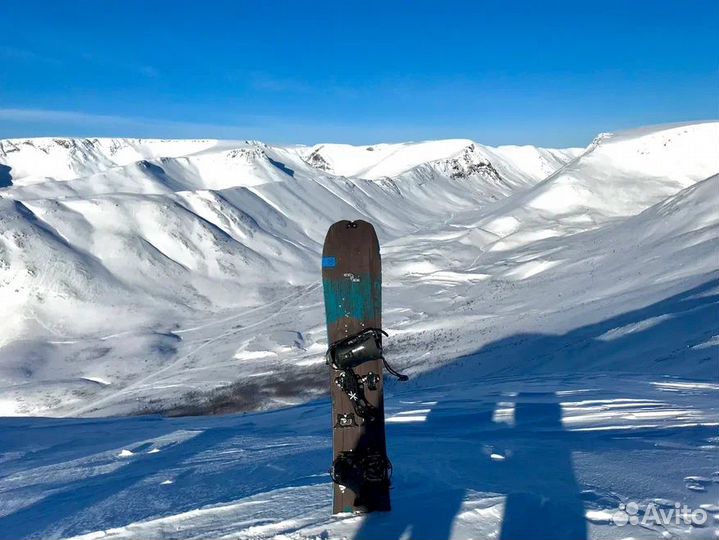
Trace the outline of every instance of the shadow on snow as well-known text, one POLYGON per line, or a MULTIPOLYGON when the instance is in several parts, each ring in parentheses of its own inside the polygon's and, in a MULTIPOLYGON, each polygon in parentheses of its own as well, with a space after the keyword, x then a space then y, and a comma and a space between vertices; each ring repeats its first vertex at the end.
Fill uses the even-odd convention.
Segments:
POLYGON ((399 539, 409 528, 413 539, 441 539, 450 537, 453 522, 469 490, 507 496, 500 534, 501 539, 543 539, 550 538, 580 540, 586 537, 586 523, 578 486, 574 476, 570 449, 566 445, 561 419, 561 408, 554 393, 525 393, 516 396, 513 428, 502 428, 493 421, 494 404, 486 403, 474 411, 459 410, 446 403, 433 409, 422 424, 392 424, 388 440, 398 437, 406 439, 402 449, 393 453, 395 467, 402 472, 396 481, 392 513, 367 515, 355 539, 399 539), (438 479, 432 485, 411 485, 427 474, 426 468, 433 469, 431 475, 438 479), (408 490, 415 492, 412 498, 405 497, 402 492, 408 490), (421 453, 424 458, 418 459, 411 452, 421 453))
MULTIPOLYGON (((584 495, 575 477, 572 453, 631 444, 632 438, 695 440, 716 434, 703 428, 654 428, 587 432, 569 431, 563 427, 560 400, 555 390, 562 389, 574 370, 588 364, 605 376, 633 373, 642 377, 672 375, 678 365, 700 366, 708 378, 716 379, 717 348, 694 347, 717 333, 718 278, 655 304, 559 335, 520 335, 501 340, 438 370, 419 376, 393 398, 412 397, 412 389, 422 389, 425 397, 435 391, 441 400, 429 412, 424 423, 387 424, 389 451, 395 467, 392 513, 375 513, 364 517, 356 539, 398 538, 409 530, 412 538, 447 538, 469 492, 506 498, 500 531, 500 539, 567 538, 587 538, 584 495), (445 385, 461 382, 483 389, 483 380, 476 368, 488 362, 507 369, 501 392, 478 392, 468 401, 447 392, 445 385), (492 421, 502 402, 514 403, 514 425, 492 421), (562 365, 568 375, 542 371, 544 365, 562 365), (550 380, 542 390, 526 381, 550 380)), ((13 452, 33 447, 33 421, 61 429, 71 423, 88 422, 91 437, 94 422, 98 424, 96 449, 105 450, 136 441, 137 458, 110 471, 66 481, 61 474, 25 490, 33 502, 0 518, 0 531, 7 538, 45 538, 74 535, 235 500, 290 485, 326 484, 331 452, 329 401, 323 400, 285 410, 235 418, 83 420, 5 419, 0 434, 0 448, 13 452), (157 436, 181 428, 199 433, 156 454, 146 454, 148 429, 141 429, 144 422, 157 436), (158 485, 162 477, 175 478, 171 492, 158 485), (305 433, 298 426, 298 421, 309 427, 305 433), (286 444, 275 444, 280 437, 286 444)), ((86 456, 72 446, 88 447, 87 441, 62 441, 62 430, 51 435, 62 442, 42 451, 24 453, 18 474, 34 474, 32 469, 58 462, 57 451, 67 462, 86 456)), ((12 475, 17 463, 4 461, 0 482, 12 475)))
POLYGON ((12 182, 11 167, 0 163, 0 188, 10 187, 14 184, 12 182))
MULTIPOLYGON (((471 374, 482 364, 491 364, 494 383, 497 373, 507 372, 500 393, 485 392, 481 400, 453 402, 451 392, 431 409, 423 423, 389 423, 386 432, 395 471, 392 496, 392 512, 366 515, 355 540, 396 539, 409 532, 414 540, 449 538, 455 518, 468 494, 473 491, 506 498, 499 536, 503 540, 536 539, 587 539, 584 502, 595 494, 582 492, 574 474, 572 451, 595 452, 605 448, 636 447, 637 439, 696 443, 715 435, 715 428, 706 427, 615 429, 587 432, 564 430, 559 396, 553 391, 535 391, 543 379, 560 390, 581 371, 610 379, 626 376, 644 382, 689 372, 695 378, 717 381, 718 349, 697 347, 719 331, 719 279, 714 279, 654 304, 555 336, 538 334, 518 335, 494 342, 446 367, 418 377, 414 384, 425 387, 437 384, 441 396, 445 385, 469 381, 482 384, 481 378, 471 374), (492 421, 500 403, 514 408, 513 426, 492 421), (563 373, 553 373, 551 366, 563 366, 563 373)), ((621 385, 608 388, 621 398, 621 385)), ((411 394, 405 390, 395 398, 411 394)))

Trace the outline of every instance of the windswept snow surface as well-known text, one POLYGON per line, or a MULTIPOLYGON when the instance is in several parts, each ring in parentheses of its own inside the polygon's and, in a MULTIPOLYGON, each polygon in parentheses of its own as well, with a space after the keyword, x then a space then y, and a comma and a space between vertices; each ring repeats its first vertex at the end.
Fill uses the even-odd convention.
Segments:
POLYGON ((1 141, 0 214, 0 414, 22 417, 0 419, 0 537, 17 538, 718 538, 719 523, 719 122, 654 127, 598 137, 585 151, 483 146, 465 139, 375 146, 274 147, 247 141, 35 140, 1 141), (382 245, 387 356, 413 379, 386 387, 389 450, 394 466, 393 512, 368 516, 331 515, 330 424, 323 353, 326 346, 318 260, 327 225, 343 217, 374 222, 382 245), (30 418, 26 415, 99 417, 143 412, 204 413, 277 408, 283 409, 225 417, 30 418), (685 523, 675 512, 684 507, 707 520, 685 523))
MULTIPOLYGON (((387 401, 389 451, 394 467, 391 513, 364 516, 330 515, 332 491, 327 469, 332 457, 328 400, 320 400, 277 411, 240 416, 184 418, 70 419, 9 418, 0 421, 0 436, 3 448, 0 482, 0 528, 5 538, 159 539, 214 538, 354 538, 358 539, 525 538, 716 538, 719 488, 719 384, 644 373, 570 374, 476 378, 473 368, 481 361, 501 361, 509 348, 519 360, 570 352, 578 362, 590 362, 594 355, 606 352, 605 344, 592 338, 581 340, 570 333, 559 336, 523 336, 524 347, 507 342, 433 373, 420 374, 407 388, 393 387, 387 401), (680 522, 623 524, 620 507, 637 503, 637 518, 648 519, 660 509, 666 513, 680 503, 694 512, 704 510, 708 520, 691 526, 680 522)), ((657 331, 676 332, 674 325, 691 325, 715 298, 702 288, 624 316, 634 319, 658 313, 671 313, 675 321, 657 331)), ((613 341, 613 351, 631 360, 641 354, 631 336, 613 341)), ((596 335, 603 327, 581 329, 596 335)), ((621 324, 627 320, 611 320, 606 325, 621 324)))

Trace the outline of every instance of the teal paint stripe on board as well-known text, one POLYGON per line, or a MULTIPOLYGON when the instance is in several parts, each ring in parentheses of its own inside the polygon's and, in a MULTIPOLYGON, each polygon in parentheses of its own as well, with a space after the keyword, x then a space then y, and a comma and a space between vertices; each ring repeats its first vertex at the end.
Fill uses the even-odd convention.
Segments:
POLYGON ((381 280, 377 279, 372 280, 368 273, 356 279, 345 278, 332 280, 328 279, 323 280, 326 320, 329 325, 347 316, 359 320, 379 318, 381 311, 381 280))

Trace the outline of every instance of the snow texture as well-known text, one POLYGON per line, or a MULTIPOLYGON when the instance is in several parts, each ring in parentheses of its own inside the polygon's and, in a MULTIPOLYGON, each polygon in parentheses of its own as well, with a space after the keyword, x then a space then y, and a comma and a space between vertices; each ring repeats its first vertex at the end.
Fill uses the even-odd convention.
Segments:
POLYGON ((310 147, 275 147, 252 141, 184 141, 40 139, 0 141, 0 416, 0 536, 10 538, 673 538, 717 538, 719 515, 719 122, 654 127, 600 136, 586 149, 492 148, 462 139, 361 147, 327 144, 310 147), (326 343, 318 263, 326 227, 340 218, 363 218, 376 225, 382 246, 387 357, 413 379, 387 385, 388 443, 394 470, 391 514, 331 516, 329 405, 323 356, 326 343), (615 516, 623 507, 640 517, 675 508, 675 502, 709 513, 705 524, 620 525, 615 516), (137 413, 204 414, 264 410, 242 415, 170 418, 137 413))

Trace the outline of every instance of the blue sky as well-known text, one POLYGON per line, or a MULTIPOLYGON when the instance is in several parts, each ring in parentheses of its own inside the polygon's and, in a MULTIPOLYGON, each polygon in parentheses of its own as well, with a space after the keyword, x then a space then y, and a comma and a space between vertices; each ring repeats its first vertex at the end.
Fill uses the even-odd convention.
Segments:
POLYGON ((268 1, 162 0, 44 1, 4 0, 0 5, 0 137, 57 136, 207 137, 257 139, 275 143, 332 141, 356 143, 465 137, 489 144, 587 145, 596 133, 651 124, 717 118, 719 114, 719 1, 489 1, 268 1))

